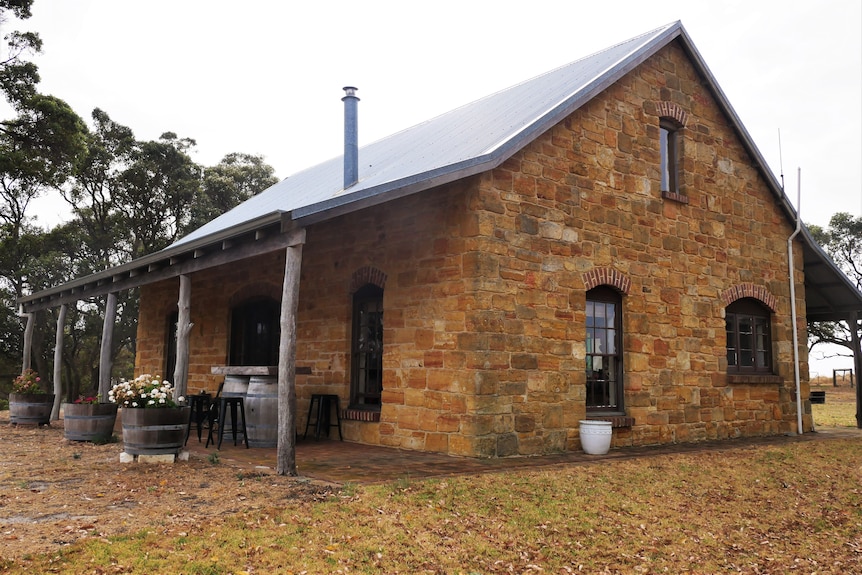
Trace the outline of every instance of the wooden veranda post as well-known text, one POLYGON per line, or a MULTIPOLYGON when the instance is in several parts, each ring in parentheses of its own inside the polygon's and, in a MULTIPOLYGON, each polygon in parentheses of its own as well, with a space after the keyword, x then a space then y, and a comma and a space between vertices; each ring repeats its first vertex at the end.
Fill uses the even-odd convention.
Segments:
POLYGON ((108 394, 111 387, 112 357, 113 338, 117 307, 117 292, 110 292, 107 297, 101 344, 99 371, 99 394, 101 402, 108 402, 108 394))
MULTIPOLYGON (((856 374, 862 373, 862 349, 860 349, 860 340, 858 332, 859 326, 859 316, 857 310, 850 313, 849 323, 854 360, 854 370, 856 374)), ((862 429, 862 382, 857 377, 856 394, 856 416, 857 428, 862 429)))
POLYGON ((300 230, 295 243, 287 248, 280 317, 280 335, 278 377, 277 474, 283 475, 297 476, 295 451, 296 437, 295 423, 296 403, 295 377, 296 371, 296 317, 298 306, 302 251, 305 240, 305 230, 300 230))
MULTIPOLYGON (((61 379, 62 369, 62 358, 65 320, 67 313, 67 304, 60 305, 58 314, 55 340, 53 373, 54 391, 55 397, 50 419, 53 421, 59 420, 59 411, 62 400, 62 383, 61 379)), ((70 402, 73 399, 69 398, 70 402)))
POLYGON ((19 314, 27 319, 24 333, 23 350, 22 373, 31 367, 31 354, 35 317, 34 313, 28 313, 24 314, 19 314))
POLYGON ((189 335, 193 326, 190 319, 191 282, 188 275, 182 274, 180 278, 180 286, 178 304, 178 320, 176 328, 176 362, 175 369, 172 375, 175 393, 175 397, 187 397, 187 386, 189 362, 189 335))

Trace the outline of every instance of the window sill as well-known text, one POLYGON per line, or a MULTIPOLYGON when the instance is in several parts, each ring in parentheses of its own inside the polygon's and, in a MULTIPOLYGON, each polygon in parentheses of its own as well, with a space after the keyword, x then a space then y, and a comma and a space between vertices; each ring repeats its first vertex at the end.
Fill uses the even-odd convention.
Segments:
POLYGON ((342 420, 372 422, 380 422, 380 410, 356 409, 348 408, 342 412, 342 420))
POLYGON ((727 374, 727 384, 779 384, 783 382, 783 380, 780 376, 769 374, 727 374))
POLYGON ((622 428, 633 427, 635 423, 635 418, 622 415, 610 415, 606 416, 598 415, 589 415, 589 413, 585 419, 592 421, 607 421, 612 423, 612 428, 622 428))
POLYGON ((689 197, 683 194, 666 191, 661 191, 662 198, 670 200, 684 204, 689 204, 689 197))

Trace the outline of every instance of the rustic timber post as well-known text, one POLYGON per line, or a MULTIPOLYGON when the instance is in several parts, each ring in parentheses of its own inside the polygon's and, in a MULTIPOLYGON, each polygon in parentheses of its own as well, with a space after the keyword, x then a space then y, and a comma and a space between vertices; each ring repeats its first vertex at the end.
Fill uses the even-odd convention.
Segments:
POLYGON ((57 321, 54 354, 53 380, 54 392, 55 397, 50 419, 53 421, 59 420, 59 411, 62 400, 62 385, 61 381, 62 367, 62 357, 65 319, 67 314, 67 304, 62 304, 59 310, 57 321))
POLYGON ((23 349, 22 373, 31 367, 31 354, 34 326, 35 318, 35 314, 31 313, 19 313, 19 316, 27 318, 24 334, 23 349))
POLYGON ((860 380, 858 374, 862 373, 862 349, 860 349, 860 340, 858 332, 859 326, 859 315, 857 311, 852 311, 848 321, 853 349, 854 365, 854 371, 857 375, 856 386, 856 416, 857 428, 862 429, 862 380, 860 380))
POLYGON ((298 306, 302 251, 305 240, 304 228, 299 234, 294 244, 287 247, 280 316, 280 333, 278 379, 278 419, 277 442, 277 474, 283 475, 297 476, 295 451, 296 435, 296 392, 295 385, 296 363, 296 317, 298 306))
POLYGON ((189 361, 189 335, 193 326, 190 319, 191 280, 187 274, 181 274, 180 279, 180 284, 178 304, 178 319, 176 329, 176 363, 174 373, 172 374, 175 397, 187 397, 187 392, 189 361))
POLYGON ((99 378, 99 394, 101 402, 108 402, 108 393, 111 386, 112 356, 111 352, 113 345, 113 335, 117 309, 117 295, 115 291, 107 295, 106 307, 103 328, 100 355, 99 378))

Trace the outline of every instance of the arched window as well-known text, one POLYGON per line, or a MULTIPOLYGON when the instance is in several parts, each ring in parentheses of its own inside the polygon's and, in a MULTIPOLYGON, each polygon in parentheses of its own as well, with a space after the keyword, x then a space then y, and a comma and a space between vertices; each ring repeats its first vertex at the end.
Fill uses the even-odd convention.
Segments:
POLYGON ((350 407, 358 409, 379 409, 381 404, 382 381, 383 333, 383 289, 373 284, 365 284, 353 294, 353 309, 351 359, 351 388, 350 407))
POLYGON ((622 312, 622 299, 618 292, 608 286, 602 285, 588 290, 586 298, 586 404, 587 412, 617 414, 624 412, 623 397, 622 312))
POLYGON ((270 298, 260 298, 247 301, 237 306, 232 310, 231 321, 231 335, 229 364, 235 366, 273 366, 278 365, 278 353, 280 334, 280 303, 270 298))
POLYGON ((755 298, 743 298, 730 303, 726 309, 727 361, 729 373, 772 373, 771 356, 771 344, 770 311, 755 298))
POLYGON ((662 118, 660 124, 661 191, 673 194, 680 194, 680 175, 681 133, 679 124, 672 119, 662 118))

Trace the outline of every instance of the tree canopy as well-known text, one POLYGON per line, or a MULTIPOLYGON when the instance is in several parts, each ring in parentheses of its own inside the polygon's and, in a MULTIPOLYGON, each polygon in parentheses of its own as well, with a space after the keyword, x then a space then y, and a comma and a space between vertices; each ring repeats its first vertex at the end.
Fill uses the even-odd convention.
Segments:
MULTIPOLYGON (((26 58, 40 51, 43 43, 36 33, 14 31, 5 34, 6 53, 0 60, 0 90, 13 111, 12 117, 0 119, 0 330, 0 391, 21 366, 23 324, 16 315, 15 298, 112 267, 161 249, 220 214, 276 182, 272 168, 259 156, 237 153, 227 154, 217 166, 203 167, 190 158, 196 142, 168 131, 155 141, 136 140, 132 128, 114 122, 105 110, 93 109, 89 125, 61 98, 38 93, 39 75, 37 66, 26 58), (55 197, 69 206, 68 220, 47 229, 37 225, 32 201, 39 196, 55 197)), ((65 327, 63 379, 68 399, 94 388, 97 379, 103 312, 101 301, 82 301, 69 308, 65 327)), ((114 346, 115 375, 130 376, 134 357, 137 310, 137 291, 119 294, 114 346)), ((39 312, 32 352, 36 370, 48 376, 51 372, 52 351, 42 342, 53 342, 54 312, 39 312)), ((21 20, 30 17, 33 0, 0 0, 0 26, 5 26, 11 15, 21 20)))

